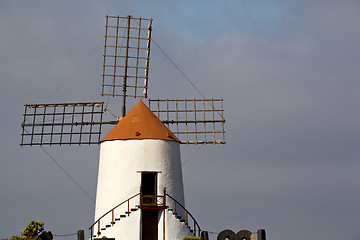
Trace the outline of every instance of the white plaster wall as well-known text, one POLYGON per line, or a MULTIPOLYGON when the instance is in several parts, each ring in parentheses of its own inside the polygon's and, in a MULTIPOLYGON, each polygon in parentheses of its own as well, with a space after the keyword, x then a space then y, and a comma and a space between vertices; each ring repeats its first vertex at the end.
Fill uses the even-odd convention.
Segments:
MULTIPOLYGON (((114 225, 101 232, 100 238, 105 236, 109 238, 114 237, 118 240, 136 239, 140 239, 140 210, 135 211, 137 212, 132 212, 130 215, 125 218, 121 218, 121 220, 120 221, 116 221, 114 225)), ((111 221, 111 216, 109 220, 106 224, 109 224, 111 221)), ((105 227, 105 223, 106 222, 102 223, 102 227, 105 227)))
MULTIPOLYGON (((180 222, 171 211, 165 210, 165 239, 168 240, 182 240, 184 237, 189 236, 194 236, 194 234, 190 232, 188 228, 186 227, 185 223, 180 222)), ((162 212, 160 217, 158 229, 158 239, 161 240, 163 239, 163 222, 164 212, 162 212)))
MULTIPOLYGON (((143 139, 145 140, 124 140, 106 141, 101 143, 99 165, 98 180, 95 213, 95 221, 105 213, 118 204, 132 196, 139 193, 141 181, 141 175, 138 171, 161 171, 158 175, 158 194, 162 195, 165 186, 168 194, 175 198, 179 202, 184 205, 184 197, 179 143, 174 141, 143 139)), ((130 232, 140 232, 139 225, 121 220, 119 225, 125 225, 121 233, 117 232, 112 236, 108 234, 105 236, 118 238, 123 234, 129 236, 130 232)), ((131 203, 130 208, 134 207, 140 203, 138 197, 131 203)), ((129 240, 134 239, 138 240, 139 236, 137 234, 135 238, 126 238, 129 240)), ((138 215, 137 223, 140 223, 140 215, 138 215)), ((110 234, 109 227, 106 231, 110 234)), ((115 217, 120 217, 117 213, 115 217)), ((140 213, 139 209, 136 213, 140 213)))

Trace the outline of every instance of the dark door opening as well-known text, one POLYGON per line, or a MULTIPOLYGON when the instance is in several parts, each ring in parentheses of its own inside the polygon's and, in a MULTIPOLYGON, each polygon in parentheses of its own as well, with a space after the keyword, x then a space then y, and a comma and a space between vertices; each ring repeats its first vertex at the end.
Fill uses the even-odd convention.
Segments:
POLYGON ((142 199, 142 204, 144 205, 153 206, 157 204, 157 173, 155 172, 142 172, 141 179, 142 199))
POLYGON ((142 229, 141 240, 158 240, 158 210, 154 209, 143 209, 142 212, 142 229))
POLYGON ((141 176, 142 206, 144 207, 141 212, 141 240, 158 240, 158 231, 159 211, 156 209, 150 209, 157 206, 157 172, 141 172, 141 176))
POLYGON ((157 191, 157 173, 155 172, 142 172, 141 177, 141 186, 143 195, 156 195, 157 191))

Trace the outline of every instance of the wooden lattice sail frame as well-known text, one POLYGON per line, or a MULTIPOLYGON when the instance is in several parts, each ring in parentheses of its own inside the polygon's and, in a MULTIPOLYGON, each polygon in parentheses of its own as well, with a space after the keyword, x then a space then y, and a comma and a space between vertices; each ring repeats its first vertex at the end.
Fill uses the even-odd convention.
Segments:
POLYGON ((155 100, 149 98, 149 107, 160 120, 167 125, 170 130, 180 139, 182 144, 225 144, 225 133, 224 126, 225 120, 223 114, 223 99, 167 99, 163 100, 159 99, 155 100))
MULTIPOLYGON (((103 121, 103 113, 108 111, 102 102, 70 103, 38 104, 26 104, 22 126, 21 145, 67 145, 98 144, 101 138, 102 125, 115 125, 126 113, 126 101, 127 97, 136 98, 147 98, 148 92, 152 19, 114 16, 106 16, 104 53, 101 96, 122 97, 122 112, 121 117, 117 117, 112 121, 103 121)), ((149 99, 148 104, 149 109, 172 131, 182 144, 225 144, 223 99, 149 99)))
POLYGON ((106 16, 104 54, 102 81, 102 96, 123 96, 123 105, 122 116, 124 116, 126 111, 126 97, 147 97, 149 72, 150 49, 152 26, 152 19, 139 18, 135 18, 131 16, 124 17, 114 16, 106 16))

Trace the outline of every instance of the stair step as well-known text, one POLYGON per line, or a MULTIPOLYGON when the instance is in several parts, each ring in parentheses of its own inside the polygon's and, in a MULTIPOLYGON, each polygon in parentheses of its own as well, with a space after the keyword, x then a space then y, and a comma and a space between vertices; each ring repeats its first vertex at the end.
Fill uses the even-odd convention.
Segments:
POLYGON ((137 211, 139 209, 137 208, 131 208, 131 212, 137 211))
POLYGON ((129 211, 125 212, 125 214, 130 214, 132 212, 127 212, 129 211))
POLYGON ((172 211, 174 210, 170 208, 167 210, 172 211))
POLYGON ((111 227, 111 225, 107 225, 105 226, 106 228, 111 227))
POLYGON ((101 228, 102 231, 106 230, 106 228, 101 228))
POLYGON ((184 219, 180 219, 180 222, 185 222, 185 220, 184 219))
POLYGON ((116 223, 115 222, 111 222, 112 225, 116 223))
POLYGON ((115 221, 120 221, 120 218, 115 218, 115 221))
POLYGON ((120 218, 125 218, 127 216, 125 215, 120 215, 120 218))
POLYGON ((177 219, 181 220, 183 218, 180 216, 176 216, 177 219))

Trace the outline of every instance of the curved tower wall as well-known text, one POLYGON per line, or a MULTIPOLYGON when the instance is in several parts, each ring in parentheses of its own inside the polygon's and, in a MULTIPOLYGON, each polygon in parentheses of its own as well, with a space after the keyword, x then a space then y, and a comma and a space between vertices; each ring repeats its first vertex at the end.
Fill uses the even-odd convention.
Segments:
MULTIPOLYGON (((179 143, 175 141, 146 139, 134 140, 121 140, 105 141, 100 144, 100 153, 98 179, 96 199, 95 216, 95 221, 108 211, 120 203, 139 192, 141 184, 141 171, 159 172, 157 175, 157 191, 158 195, 163 195, 164 186, 168 194, 173 197, 184 206, 184 196, 179 143)), ((123 219, 112 227, 106 230, 105 236, 112 237, 134 236, 134 239, 138 239, 138 234, 140 230, 140 217, 135 217, 140 211, 131 214, 127 219, 123 219)), ((173 219, 169 218, 165 218, 167 227, 172 228, 173 232, 178 235, 184 232, 183 228, 180 223, 176 224, 172 223, 173 219)), ((139 204, 139 196, 134 201, 130 202, 130 209, 139 204)), ((159 213, 159 223, 162 223, 162 210, 159 213)), ((122 209, 127 210, 127 206, 122 209)), ((161 234, 159 231, 159 238, 161 234)))

